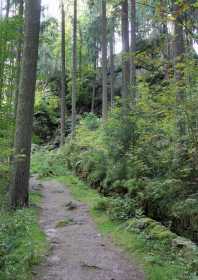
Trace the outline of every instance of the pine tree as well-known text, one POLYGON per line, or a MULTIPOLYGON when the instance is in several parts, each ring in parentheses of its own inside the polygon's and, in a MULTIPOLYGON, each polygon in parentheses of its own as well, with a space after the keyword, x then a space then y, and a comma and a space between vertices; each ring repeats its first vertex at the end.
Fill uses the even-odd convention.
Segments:
POLYGON ((11 207, 14 208, 28 206, 29 201, 28 197, 30 162, 31 144, 32 134, 33 114, 36 79, 36 73, 38 53, 40 22, 41 0, 26 0, 25 20, 24 43, 23 57, 19 91, 18 103, 16 121, 16 129, 14 147, 13 170, 10 192, 11 207))

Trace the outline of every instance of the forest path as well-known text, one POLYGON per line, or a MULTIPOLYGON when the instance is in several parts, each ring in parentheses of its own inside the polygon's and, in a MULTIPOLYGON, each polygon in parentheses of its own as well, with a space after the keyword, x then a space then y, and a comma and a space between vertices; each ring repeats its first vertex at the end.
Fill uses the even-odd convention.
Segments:
POLYGON ((42 209, 40 217, 40 224, 47 236, 51 245, 51 249, 47 257, 41 265, 36 268, 34 280, 144 280, 143 273, 139 271, 135 265, 131 264, 123 254, 120 249, 114 247, 109 240, 105 240, 98 232, 94 223, 90 217, 88 207, 84 204, 73 199, 68 189, 63 185, 55 181, 48 181, 43 183, 42 191, 43 195, 42 209))

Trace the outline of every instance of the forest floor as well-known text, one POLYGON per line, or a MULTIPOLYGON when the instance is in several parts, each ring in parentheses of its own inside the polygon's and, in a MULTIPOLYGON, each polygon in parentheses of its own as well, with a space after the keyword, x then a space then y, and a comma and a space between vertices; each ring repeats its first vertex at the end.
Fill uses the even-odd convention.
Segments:
MULTIPOLYGON (((42 182, 43 187, 41 189, 43 196, 41 207, 40 222, 41 227, 46 234, 50 244, 50 250, 47 257, 43 260, 42 264, 34 269, 34 280, 41 280, 115 280, 140 280, 144 279, 144 274, 135 264, 131 263, 121 249, 115 247, 109 238, 104 238, 98 231, 95 224, 90 216, 89 209, 87 205, 74 199, 67 187, 60 183, 54 180, 42 182)), ((33 185, 38 184, 38 181, 33 181, 33 185)))

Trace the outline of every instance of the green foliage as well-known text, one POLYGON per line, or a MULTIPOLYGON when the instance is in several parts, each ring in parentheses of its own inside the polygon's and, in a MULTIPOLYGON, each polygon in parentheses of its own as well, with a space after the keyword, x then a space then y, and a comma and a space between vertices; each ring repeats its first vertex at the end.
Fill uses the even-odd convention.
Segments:
POLYGON ((121 220, 119 221, 127 220, 130 218, 135 216, 135 202, 132 200, 128 198, 124 199, 120 198, 115 198, 117 199, 112 199, 110 202, 107 213, 112 220, 121 220))
MULTIPOLYGON (((37 220, 38 218, 36 209, 30 208, 28 209, 18 210, 15 212, 6 212, 2 210, 0 214, 0 279, 9 280, 24 280, 31 279, 31 269, 33 265, 38 264, 43 256, 47 249, 47 245, 46 240, 44 235, 41 231, 38 224, 37 220)), ((36 201, 35 194, 33 197, 33 202, 36 201)))
MULTIPOLYGON (((134 257, 144 268, 147 279, 152 280, 192 280, 197 278, 197 270, 198 254, 197 247, 189 249, 189 254, 186 254, 185 248, 177 249, 172 246, 172 242, 177 235, 155 221, 142 215, 142 212, 136 210, 135 217, 131 218, 123 223, 123 220, 117 219, 113 219, 108 215, 110 206, 112 203, 112 198, 108 197, 102 197, 94 190, 92 190, 84 183, 67 171, 67 176, 58 178, 61 182, 65 183, 70 189, 75 198, 87 204, 90 208, 93 217, 96 222, 99 229, 104 235, 110 236, 116 245, 120 245, 134 261, 134 257)), ((119 199, 114 201, 116 209, 118 209, 118 205, 123 205, 124 202, 118 202, 119 199)), ((122 211, 119 206, 118 214, 122 211)), ((126 204, 126 209, 128 209, 126 204)))
POLYGON ((65 158, 67 162, 67 167, 75 171, 78 176, 87 181, 90 185, 106 195, 119 196, 125 199, 129 197, 135 201, 134 205, 144 211, 144 213, 170 226, 172 230, 191 238, 197 241, 197 228, 193 225, 197 224, 197 200, 195 184, 197 176, 196 173, 196 150, 191 141, 186 141, 178 144, 170 128, 165 126, 161 128, 161 121, 153 123, 155 114, 147 121, 148 115, 140 114, 137 106, 127 117, 123 116, 123 112, 118 108, 114 109, 106 123, 96 128, 89 124, 98 120, 91 115, 85 116, 81 121, 77 129, 75 138, 67 144, 63 149, 65 158))
POLYGON ((59 175, 60 176, 65 174, 65 169, 66 161, 61 152, 62 151, 53 151, 49 152, 45 149, 39 149, 41 150, 35 152, 32 157, 32 164, 31 169, 33 173, 36 173, 40 175, 40 177, 58 176, 59 175))
POLYGON ((100 123, 100 119, 95 115, 92 113, 88 113, 90 114, 85 114, 84 121, 84 125, 90 130, 95 130, 99 127, 100 123))

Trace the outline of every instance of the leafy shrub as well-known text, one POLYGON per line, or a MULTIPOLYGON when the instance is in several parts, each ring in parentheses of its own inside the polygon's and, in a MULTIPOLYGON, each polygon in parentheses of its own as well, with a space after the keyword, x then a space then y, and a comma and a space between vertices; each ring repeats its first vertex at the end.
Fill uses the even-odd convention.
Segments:
POLYGON ((47 248, 44 235, 40 230, 37 222, 37 218, 36 211, 32 209, 25 209, 19 210, 13 213, 9 213, 1 212, 0 221, 0 279, 7 280, 24 280, 31 279, 31 266, 39 263, 40 259, 47 248))
POLYGON ((108 209, 110 204, 109 202, 109 198, 101 197, 99 201, 97 201, 96 205, 94 205, 93 209, 97 211, 106 212, 108 209))
POLYGON ((108 214, 112 220, 121 220, 119 221, 127 220, 130 218, 135 216, 135 203, 132 199, 128 198, 122 199, 124 198, 119 198, 113 199, 111 200, 108 209, 108 214))
POLYGON ((194 224, 197 224, 197 197, 193 197, 196 193, 197 179, 197 154, 196 149, 191 138, 187 136, 177 141, 174 128, 174 124, 172 121, 167 124, 165 112, 148 111, 146 106, 142 112, 142 104, 138 104, 127 116, 124 116, 122 110, 117 107, 112 110, 106 123, 102 125, 99 119, 92 114, 86 115, 80 122, 74 138, 68 141, 62 150, 63 158, 60 154, 61 167, 57 170, 49 160, 46 165, 47 169, 47 173, 57 174, 64 173, 64 167, 65 165, 83 179, 87 181, 92 187, 96 188, 106 196, 119 196, 125 199, 126 195, 131 198, 142 211, 150 217, 162 222, 178 233, 190 236, 193 240, 197 240, 196 230, 194 224), (188 208, 194 209, 191 211, 181 211, 188 208))
POLYGON ((32 157, 32 168, 31 168, 33 173, 36 173, 40 175, 40 177, 44 177, 53 176, 51 175, 57 176, 64 175, 66 170, 66 161, 61 151, 50 151, 50 152, 44 149, 41 149, 33 154, 32 157))
POLYGON ((100 120, 95 114, 91 113, 87 113, 83 119, 83 122, 88 129, 91 130, 97 130, 95 129, 99 128, 100 122, 100 120))

